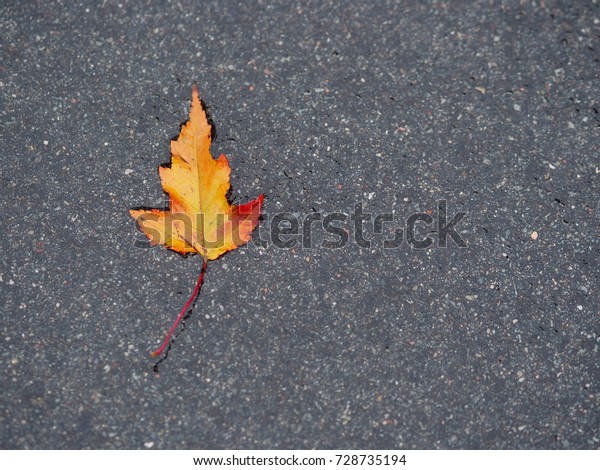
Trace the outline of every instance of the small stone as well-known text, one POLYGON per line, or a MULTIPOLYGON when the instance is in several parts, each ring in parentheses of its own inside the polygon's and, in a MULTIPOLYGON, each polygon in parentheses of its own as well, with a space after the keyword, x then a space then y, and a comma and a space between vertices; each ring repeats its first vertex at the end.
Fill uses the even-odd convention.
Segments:
POLYGON ((535 239, 536 241, 539 235, 537 231, 533 231, 531 234, 531 239, 535 241, 535 239))
POLYGON ((125 175, 129 175, 133 173, 135 171, 132 169, 127 169, 124 171, 125 175))

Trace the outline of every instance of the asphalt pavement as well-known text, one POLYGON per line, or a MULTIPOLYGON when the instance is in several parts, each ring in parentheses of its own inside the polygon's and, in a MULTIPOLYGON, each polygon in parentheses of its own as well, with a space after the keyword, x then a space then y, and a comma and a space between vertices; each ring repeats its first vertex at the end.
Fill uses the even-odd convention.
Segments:
POLYGON ((1 2, 0 133, 1 143, 0 260, 0 446, 4 449, 260 449, 395 449, 599 449, 600 441, 599 173, 600 169, 600 5, 599 1, 385 2, 374 1, 122 2, 1 2), (213 155, 227 154, 232 167, 231 202, 243 203, 265 193, 264 215, 252 243, 209 263, 200 298, 162 363, 149 357, 191 292, 202 265, 198 256, 182 257, 161 247, 149 248, 129 215, 129 207, 166 207, 156 168, 170 160, 169 143, 186 119, 195 81, 214 127, 213 155))

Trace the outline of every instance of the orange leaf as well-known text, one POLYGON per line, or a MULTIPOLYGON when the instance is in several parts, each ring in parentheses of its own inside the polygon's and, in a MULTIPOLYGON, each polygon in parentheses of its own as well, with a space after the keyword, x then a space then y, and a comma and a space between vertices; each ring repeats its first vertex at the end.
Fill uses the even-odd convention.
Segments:
POLYGON ((226 156, 222 153, 216 161, 210 153, 211 137, 211 129, 199 98, 197 86, 193 85, 192 102, 189 120, 182 127, 178 139, 171 142, 171 166, 159 166, 159 172, 163 189, 170 197, 170 206, 168 210, 153 209, 129 210, 153 245, 163 244, 168 248, 182 254, 198 253, 208 260, 214 260, 222 254, 248 242, 251 237, 251 233, 257 225, 263 200, 262 194, 256 199, 246 204, 235 206, 229 204, 227 196, 230 186, 229 178, 231 170, 226 156))
POLYGON ((200 101, 197 87, 194 83, 192 94, 192 102, 189 119, 182 127, 177 140, 171 141, 171 165, 159 166, 159 173, 163 189, 170 197, 169 209, 131 209, 130 213, 140 228, 150 240, 152 245, 163 244, 168 248, 182 254, 199 253, 203 258, 203 266, 194 291, 168 332, 162 346, 151 355, 156 356, 163 352, 177 326, 199 293, 208 260, 214 260, 222 254, 248 242, 258 222, 263 201, 263 194, 247 204, 232 206, 226 196, 230 188, 230 167, 226 156, 222 154, 215 161, 210 152, 212 130, 200 101))

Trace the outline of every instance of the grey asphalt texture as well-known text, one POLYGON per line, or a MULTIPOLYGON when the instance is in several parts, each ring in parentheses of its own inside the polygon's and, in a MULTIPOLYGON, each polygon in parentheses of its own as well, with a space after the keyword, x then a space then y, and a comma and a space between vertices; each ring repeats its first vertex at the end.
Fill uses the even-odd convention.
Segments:
POLYGON ((1 2, 1 180, 0 241, 1 349, 0 444, 3 449, 378 448, 596 449, 600 447, 599 159, 600 149, 600 2, 297 2, 122 2, 1 2), (241 204, 265 192, 264 215, 257 241, 209 263, 201 295, 165 360, 156 366, 150 357, 193 288, 201 266, 199 256, 184 258, 159 246, 148 250, 127 211, 133 206, 164 207, 168 200, 159 183, 157 166, 170 160, 169 143, 187 117, 194 81, 217 131, 212 154, 226 153, 233 168, 231 200, 241 204), (352 214, 357 203, 369 214, 393 214, 380 234, 364 229, 371 247, 358 246, 355 222, 338 223, 350 241, 336 250, 321 243, 340 239, 314 222, 312 242, 285 249, 268 239, 275 214, 288 212, 302 222, 309 214, 352 214), (467 246, 439 246, 437 225, 418 221, 416 239, 437 241, 421 250, 406 240, 396 249, 382 245, 413 213, 437 215, 440 200, 446 200, 449 221, 459 211, 467 214, 455 227, 467 246))

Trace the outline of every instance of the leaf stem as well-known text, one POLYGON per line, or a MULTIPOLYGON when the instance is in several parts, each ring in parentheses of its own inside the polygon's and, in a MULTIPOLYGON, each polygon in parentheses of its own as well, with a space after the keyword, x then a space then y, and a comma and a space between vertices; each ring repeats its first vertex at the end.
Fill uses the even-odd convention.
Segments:
POLYGON ((203 263, 201 271, 194 290, 192 294, 180 312, 167 334, 163 342, 159 348, 150 354, 152 357, 156 357, 160 355, 165 349, 169 344, 172 336, 175 330, 187 312, 190 306, 195 300, 198 295, 203 282, 203 278, 206 271, 207 265, 207 258, 203 256, 203 263))

